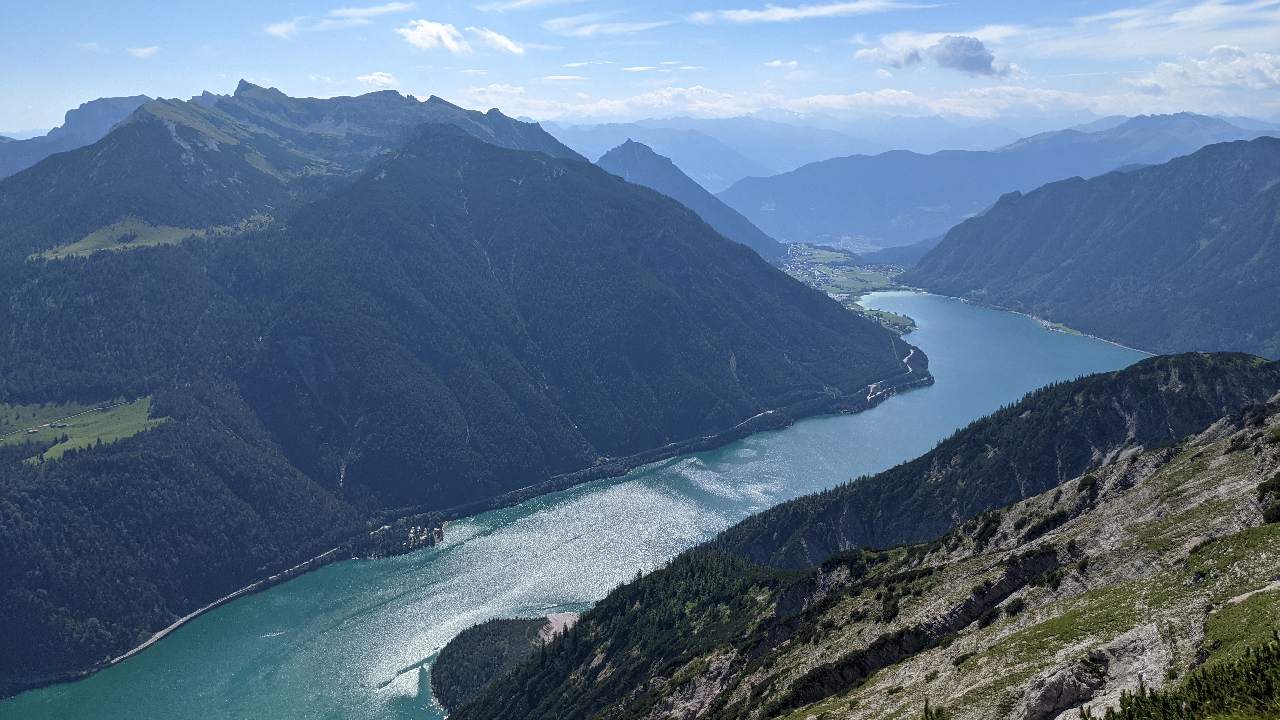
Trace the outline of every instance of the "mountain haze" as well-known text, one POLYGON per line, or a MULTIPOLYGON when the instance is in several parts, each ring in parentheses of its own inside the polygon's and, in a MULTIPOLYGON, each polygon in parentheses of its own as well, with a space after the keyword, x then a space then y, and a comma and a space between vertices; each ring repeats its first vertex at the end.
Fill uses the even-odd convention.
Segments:
POLYGON ((1045 183, 1075 176, 1091 177, 1129 165, 1160 163, 1216 142, 1253 138, 1259 134, 1213 118, 1185 113, 1176 115, 1134 117, 1115 127, 1094 133, 1066 130, 1029 137, 996 151, 942 151, 929 155, 897 150, 873 156, 860 155, 829 159, 774 177, 744 179, 718 195, 768 234, 782 241, 826 244, 857 243, 881 247, 904 245, 941 235, 964 219, 981 213, 1007 191, 1029 191, 1045 183))

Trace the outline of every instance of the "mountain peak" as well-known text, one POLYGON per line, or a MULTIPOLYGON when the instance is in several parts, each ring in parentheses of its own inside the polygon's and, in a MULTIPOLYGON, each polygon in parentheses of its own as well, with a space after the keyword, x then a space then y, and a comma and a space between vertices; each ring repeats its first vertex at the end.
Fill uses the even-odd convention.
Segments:
POLYGON ((1208 130, 1244 132, 1230 122, 1218 118, 1191 112, 1180 112, 1170 114, 1155 114, 1135 116, 1116 126, 1115 130, 1122 132, 1128 130, 1151 130, 1172 129, 1193 126, 1208 130))
POLYGON ((752 248, 763 257, 776 262, 787 254, 784 247, 689 177, 670 159, 656 152, 646 145, 629 138, 624 142, 601 156, 597 162, 600 167, 634 184, 642 185, 674 199, 687 207, 724 237, 752 248))
POLYGON ((276 88, 265 88, 252 83, 246 80, 242 79, 238 83, 232 97, 241 98, 288 99, 288 96, 276 88))

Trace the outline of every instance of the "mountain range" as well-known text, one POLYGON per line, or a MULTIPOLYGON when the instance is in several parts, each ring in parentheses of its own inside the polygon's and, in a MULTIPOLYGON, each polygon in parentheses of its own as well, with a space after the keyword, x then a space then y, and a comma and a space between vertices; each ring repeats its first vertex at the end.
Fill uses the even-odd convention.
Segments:
POLYGON ((1100 132, 1065 130, 1029 137, 995 151, 942 151, 928 155, 902 151, 828 159, 773 177, 744 179, 718 195, 768 234, 784 242, 802 242, 848 246, 855 251, 905 245, 941 235, 966 218, 982 213, 1006 192, 1031 190, 1046 183, 1075 176, 1090 177, 1128 166, 1161 163, 1216 142, 1253 138, 1259 134, 1213 118, 1185 113, 1175 115, 1135 117, 1100 132))
POLYGON ((864 141, 838 131, 804 124, 778 122, 751 116, 717 119, 689 118, 647 119, 632 123, 616 123, 593 125, 547 124, 548 130, 563 142, 589 158, 596 159, 609 150, 629 140, 640 142, 669 158, 684 172, 710 192, 719 192, 745 177, 763 177, 794 169, 808 163, 836 156, 884 150, 885 146, 864 141))
POLYGON ((102 98, 85 103, 65 114, 64 124, 51 130, 45 135, 19 140, 0 138, 0 178, 6 177, 33 165, 52 154, 75 149, 95 142, 105 135, 112 127, 151 98, 141 96, 102 98))
POLYGON ((559 487, 819 412, 861 409, 881 398, 867 388, 928 381, 924 357, 893 334, 785 275, 748 248, 726 239, 678 202, 593 166, 533 124, 388 92, 316 101, 241 82, 234 95, 146 102, 94 144, 55 155, 0 182, 0 448, 0 599, 0 690, 5 694, 98 668, 191 611, 305 559, 349 557, 351 541, 402 516, 491 506, 503 495, 559 487), (65 420, 87 412, 118 428, 96 443, 65 420))
POLYGON ((598 166, 630 182, 648 187, 672 198, 689 208, 723 236, 752 248, 768 261, 779 262, 786 254, 786 248, 751 224, 745 217, 725 204, 685 174, 669 159, 659 155, 645 145, 629 140, 604 154, 597 162, 598 166))
POLYGON ((901 280, 934 291, 1026 312, 1092 334, 1155 352, 1231 349, 1280 358, 1280 283, 1272 271, 1280 262, 1280 141, 1266 136, 1255 140, 1212 145, 1164 164, 1084 180, 1076 178, 1047 185, 1031 192, 1006 194, 987 213, 958 225, 901 280))
MULTIPOLYGON (((1124 720, 1163 717, 1139 708, 1185 708, 1176 717, 1266 717, 1279 701, 1274 684, 1259 679, 1280 673, 1280 652, 1266 644, 1278 601, 1272 559, 1280 544, 1280 365, 1249 356, 1223 354, 1158 357, 1122 370, 1049 387, 961 431, 929 454, 879 475, 768 510, 609 594, 564 635, 532 651, 524 638, 487 640, 524 653, 525 660, 471 693, 449 716, 463 720, 499 718, 922 718, 1050 720, 1081 717, 1081 707, 1120 704, 1124 720)), ((439 656, 451 665, 472 666, 493 649, 469 632, 439 656)))

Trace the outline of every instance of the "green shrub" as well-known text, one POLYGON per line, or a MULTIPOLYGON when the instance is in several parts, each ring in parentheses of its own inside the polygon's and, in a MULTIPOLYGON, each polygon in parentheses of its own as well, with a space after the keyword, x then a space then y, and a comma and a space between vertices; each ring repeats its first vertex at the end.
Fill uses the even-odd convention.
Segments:
POLYGON ((1081 720, 1207 720, 1226 717, 1253 720, 1280 717, 1280 642, 1272 642, 1260 647, 1250 649, 1238 660, 1211 665, 1194 671, 1179 685, 1159 691, 1151 691, 1141 686, 1136 694, 1126 694, 1121 697, 1119 708, 1109 708, 1102 716, 1095 716, 1086 709, 1081 712, 1081 720))
POLYGON ((1021 613, 1025 608, 1025 600, 1022 598, 1014 598, 1006 604, 1005 611, 1006 615, 1012 617, 1021 613))

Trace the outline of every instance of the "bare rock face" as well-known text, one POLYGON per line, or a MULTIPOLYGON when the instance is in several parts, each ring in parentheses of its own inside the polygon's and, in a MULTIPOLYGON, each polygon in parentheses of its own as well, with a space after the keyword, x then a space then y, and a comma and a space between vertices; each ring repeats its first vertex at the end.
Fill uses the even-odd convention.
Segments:
MULTIPOLYGON (((1135 692, 1141 684, 1150 687, 1159 685, 1169 668, 1176 667, 1175 654, 1167 638, 1163 638, 1157 626, 1151 622, 1134 628, 1116 638, 1102 649, 1109 660, 1109 677, 1105 687, 1090 698, 1091 706, 1101 707, 1117 705, 1123 692, 1135 692)), ((1202 628, 1188 628, 1184 633, 1184 641, 1191 646, 1198 645, 1203 633, 1202 628)), ((1061 720, 1075 720, 1079 715, 1071 711, 1061 720)))
POLYGON ((690 682, 680 687, 650 713, 649 720, 694 720, 702 715, 712 703, 725 689, 735 661, 737 657, 735 653, 726 653, 710 658, 705 672, 690 682))
POLYGON ((1104 652, 1094 651, 1081 661, 1060 669, 1029 688, 1027 695, 1029 699, 1021 716, 1025 720, 1050 720, 1058 717, 1066 711, 1076 709, 1093 698, 1106 684, 1110 662, 1110 657, 1104 652))

